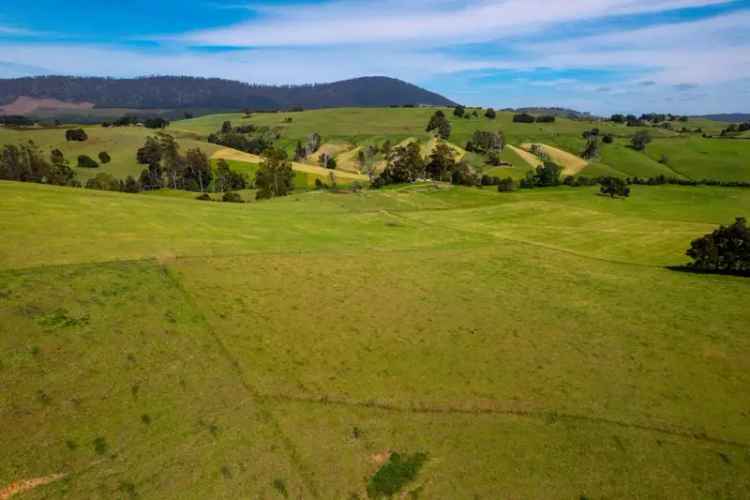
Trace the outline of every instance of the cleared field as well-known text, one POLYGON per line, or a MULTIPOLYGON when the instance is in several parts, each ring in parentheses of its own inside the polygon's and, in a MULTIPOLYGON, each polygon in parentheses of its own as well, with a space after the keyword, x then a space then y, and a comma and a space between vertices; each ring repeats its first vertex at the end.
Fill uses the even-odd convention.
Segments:
POLYGON ((748 180, 750 176, 750 141, 741 140, 706 139, 699 137, 692 137, 663 141, 655 141, 647 147, 646 154, 651 158, 657 160, 663 156, 667 157, 667 164, 673 170, 684 176, 695 179, 712 178, 731 180, 748 180))
MULTIPOLYGON (((367 176, 351 172, 336 170, 330 170, 322 167, 296 162, 292 162, 292 168, 297 172, 308 174, 326 180, 329 178, 331 173, 334 173, 337 179, 346 182, 359 181, 364 182, 368 182, 369 178, 367 176)), ((263 161, 262 157, 255 155, 228 148, 224 148, 215 152, 211 157, 212 160, 224 159, 258 165, 263 161)), ((313 176, 311 185, 315 185, 313 176)))
POLYGON ((63 479, 24 493, 23 498, 367 498, 366 485, 388 451, 427 453, 427 462, 403 492, 429 498, 744 498, 750 487, 749 369, 750 339, 747 334, 749 279, 672 272, 662 266, 682 263, 689 240, 750 211, 750 190, 634 186, 632 198, 625 201, 596 196, 594 189, 544 189, 513 193, 423 185, 346 195, 314 192, 248 205, 205 203, 161 195, 132 195, 0 182, 0 423, 0 488, 14 481, 66 473, 63 479))
MULTIPOLYGON (((548 155, 551 160, 559 165, 563 168, 562 175, 577 175, 588 165, 587 161, 577 156, 557 148, 544 144, 538 144, 544 153, 548 155)), ((531 150, 532 145, 528 143, 521 145, 522 148, 528 152, 531 150)))

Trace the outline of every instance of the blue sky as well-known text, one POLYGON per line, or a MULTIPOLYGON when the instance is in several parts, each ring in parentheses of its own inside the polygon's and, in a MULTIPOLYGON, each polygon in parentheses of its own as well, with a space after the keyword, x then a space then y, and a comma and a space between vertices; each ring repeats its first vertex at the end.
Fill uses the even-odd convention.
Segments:
POLYGON ((750 0, 416 0, 254 1, 232 0, 141 0, 115 1, 3 0, 0 16, 0 77, 52 74, 96 75, 122 77, 155 74, 178 74, 221 77, 251 82, 276 84, 322 82, 367 75, 389 75, 424 86, 465 104, 499 107, 562 106, 598 113, 658 111, 695 114, 713 112, 750 112, 750 0))

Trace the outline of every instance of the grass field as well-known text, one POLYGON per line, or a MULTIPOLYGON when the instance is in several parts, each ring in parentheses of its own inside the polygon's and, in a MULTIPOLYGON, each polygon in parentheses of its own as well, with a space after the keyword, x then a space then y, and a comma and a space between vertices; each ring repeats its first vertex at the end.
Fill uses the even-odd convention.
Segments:
POLYGON ((749 279, 672 272, 664 266, 683 264, 689 241, 750 211, 750 190, 637 185, 626 201, 597 197, 595 188, 547 189, 501 194, 493 190, 420 185, 353 194, 311 192, 251 205, 202 203, 168 193, 136 195, 0 182, 0 466, 0 489, 12 481, 65 475, 18 498, 367 498, 368 483, 391 451, 428 454, 424 466, 402 492, 416 498, 746 498, 750 488, 749 279))

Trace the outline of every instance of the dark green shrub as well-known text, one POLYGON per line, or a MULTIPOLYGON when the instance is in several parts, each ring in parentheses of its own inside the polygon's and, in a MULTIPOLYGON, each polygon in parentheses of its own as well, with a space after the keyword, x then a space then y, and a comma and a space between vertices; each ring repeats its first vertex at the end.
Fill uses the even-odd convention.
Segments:
POLYGON ((97 437, 93 442, 93 446, 96 453, 100 455, 104 455, 109 449, 109 446, 105 438, 101 437, 97 437))
POLYGON ((695 270, 707 272, 723 272, 741 274, 750 274, 750 232, 745 218, 738 217, 731 226, 722 226, 713 232, 693 241, 686 253, 694 261, 688 266, 695 270))
POLYGON ((106 152, 101 152, 97 155, 99 159, 102 164, 106 164, 110 162, 112 160, 111 159, 110 155, 106 152))
POLYGON ((87 140, 88 136, 84 130, 79 128, 80 129, 73 129, 67 130, 65 136, 67 141, 75 141, 82 142, 87 140))
POLYGON ((374 499, 393 496, 401 490, 405 485, 414 480, 427 459, 427 454, 418 452, 411 455, 405 455, 403 456, 398 453, 393 453, 390 458, 371 478, 368 483, 367 490, 369 497, 374 499))
POLYGON ((288 491, 284 480, 280 479, 275 479, 272 484, 275 490, 276 489, 284 498, 288 498, 288 491))
POLYGON ((223 203, 224 202, 235 203, 243 203, 242 197, 237 193, 235 192, 225 192, 222 198, 223 203))
POLYGON ((79 155, 78 158, 78 162, 77 164, 79 168, 98 168, 99 164, 93 159, 86 155, 79 155))
POLYGON ((203 201, 212 201, 212 198, 206 193, 204 193, 196 197, 196 200, 203 201))

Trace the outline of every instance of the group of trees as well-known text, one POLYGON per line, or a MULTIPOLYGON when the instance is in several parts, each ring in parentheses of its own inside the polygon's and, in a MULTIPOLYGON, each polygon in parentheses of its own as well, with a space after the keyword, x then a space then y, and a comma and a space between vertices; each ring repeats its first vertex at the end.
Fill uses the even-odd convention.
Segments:
POLYGON ((286 152, 282 150, 274 148, 270 148, 264 152, 264 160, 256 174, 255 185, 257 189, 256 199, 267 199, 275 197, 288 195, 294 189, 294 172, 286 152))
POLYGON ((106 173, 100 173, 87 181, 85 187, 88 189, 92 189, 108 191, 115 191, 131 193, 137 193, 143 190, 141 183, 130 175, 124 180, 119 180, 110 174, 106 173))
POLYGON ((294 157, 295 161, 301 161, 312 155, 318 151, 322 144, 322 137, 317 132, 313 132, 308 136, 304 146, 301 141, 298 141, 295 150, 295 155, 294 157))
POLYGON ((5 145, 0 152, 0 179, 24 182, 28 182, 80 187, 80 182, 77 181, 75 172, 70 168, 62 153, 58 150, 53 151, 49 159, 45 158, 42 152, 32 141, 16 145, 5 145))
POLYGON ((750 230, 747 226, 746 218, 737 218, 735 222, 728 226, 721 226, 713 232, 693 241, 686 253, 694 261, 687 266, 694 270, 704 272, 716 272, 746 275, 750 274, 750 230))
POLYGON ((645 113, 639 116, 631 114, 626 115, 622 114, 612 114, 609 121, 620 124, 626 124, 629 126, 643 126, 648 123, 655 124, 666 122, 672 122, 676 121, 683 122, 688 122, 688 116, 680 116, 671 114, 653 113, 645 113))
POLYGON ((453 115, 459 118, 469 119, 473 117, 478 119, 479 113, 477 109, 473 109, 470 113, 466 107, 459 105, 454 108, 453 115))
POLYGON ((29 118, 25 116, 17 115, 0 115, 0 125, 8 127, 29 127, 34 126, 35 122, 29 118))
POLYGON ((542 165, 538 166, 535 170, 528 172, 525 178, 520 181, 520 187, 528 189, 530 188, 559 186, 562 182, 561 181, 562 167, 551 161, 544 161, 542 165))
POLYGON ((725 129, 721 130, 721 136, 724 137, 733 135, 738 134, 750 130, 750 122, 744 122, 746 123, 735 124, 731 124, 725 129))
POLYGON ((179 145, 172 135, 161 133, 156 137, 148 137, 143 147, 138 150, 136 156, 138 162, 148 166, 141 173, 139 180, 144 190, 157 189, 165 187, 195 191, 205 192, 213 180, 213 173, 207 156, 199 149, 188 150, 185 155, 181 154, 179 145))
POLYGON ((252 125, 233 127, 230 121, 225 121, 219 131, 208 136, 208 143, 217 144, 249 153, 259 155, 273 146, 275 140, 278 139, 278 134, 273 132, 267 127, 256 127, 252 125))
POLYGON ((535 116, 528 113, 519 113, 514 115, 513 120, 514 123, 554 123, 556 120, 555 116, 549 115, 543 115, 535 117, 535 116))
POLYGON ((394 147, 388 158, 388 164, 382 173, 372 181, 372 187, 377 188, 390 184, 409 183, 422 179, 429 179, 442 181, 460 185, 481 185, 481 178, 471 166, 461 161, 457 161, 454 149, 444 142, 439 142, 427 158, 422 157, 420 145, 414 141, 406 145, 394 147))

